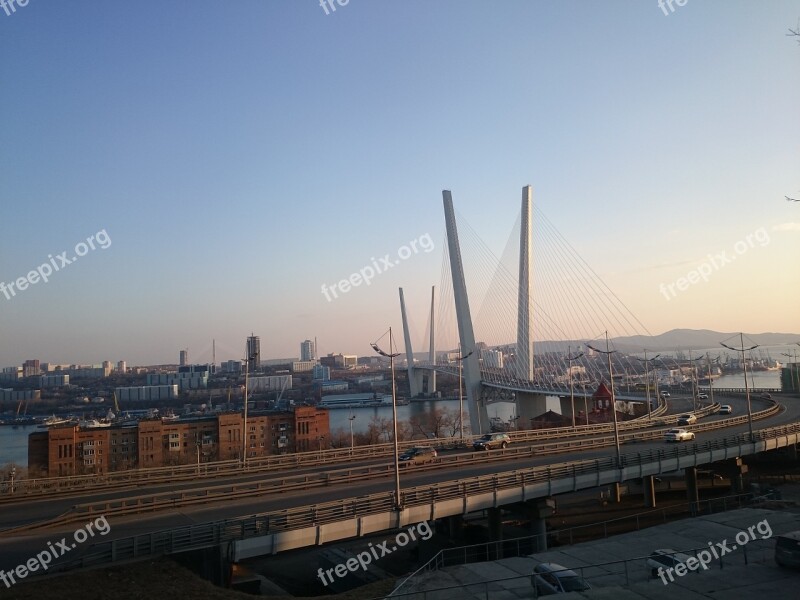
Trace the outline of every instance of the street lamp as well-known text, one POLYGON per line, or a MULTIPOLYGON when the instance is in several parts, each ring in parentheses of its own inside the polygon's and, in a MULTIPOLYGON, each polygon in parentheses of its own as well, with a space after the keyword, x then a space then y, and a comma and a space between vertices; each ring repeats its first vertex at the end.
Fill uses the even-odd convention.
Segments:
POLYGON ((318 437, 319 447, 320 454, 322 451, 322 443, 325 438, 326 437, 322 435, 318 437))
POLYGON ((569 366, 568 371, 569 380, 570 388, 571 406, 572 412, 572 427, 575 428, 576 426, 575 408, 574 399, 574 394, 572 374, 572 361, 582 357, 585 353, 581 352, 574 357, 570 357, 571 347, 572 346, 568 346, 568 353, 567 358, 569 366))
POLYGON ((691 350, 689 350, 689 358, 690 366, 692 377, 691 381, 692 385, 693 407, 693 411, 697 411, 697 395, 699 391, 697 384, 697 368, 696 361, 702 360, 702 356, 695 359, 692 358, 691 354, 691 350))
POLYGON ((460 414, 460 438, 463 446, 464 434, 464 423, 463 400, 462 370, 463 365, 463 361, 474 353, 474 350, 470 350, 467 354, 459 356, 456 359, 459 365, 459 392, 460 414))
MULTIPOLYGON (((650 382, 648 364, 647 351, 645 348, 644 352, 645 358, 643 359, 635 358, 641 362, 644 362, 645 366, 646 392, 647 403, 648 409, 648 421, 652 420, 651 419, 651 407, 650 388, 649 384, 650 382)), ((650 360, 654 361, 662 355, 658 354, 650 359, 650 360)))
POLYGON ((242 446, 243 450, 242 455, 242 466, 245 467, 247 458, 247 445, 248 437, 247 425, 248 403, 248 387, 249 365, 250 361, 255 359, 256 355, 254 352, 252 355, 246 349, 245 362, 245 374, 244 397, 243 420, 243 435, 242 446))
POLYGON ((349 419, 350 430, 351 444, 351 454, 354 446, 353 425, 353 421, 355 420, 356 416, 351 414, 348 419, 349 419))
POLYGON ((748 383, 747 380, 747 372, 746 367, 745 352, 756 348, 760 345, 757 344, 749 348, 744 348, 743 337, 743 333, 740 332, 740 340, 741 348, 733 347, 721 342, 720 343, 723 347, 742 353, 742 361, 744 372, 745 389, 747 402, 748 417, 748 421, 750 441, 753 442, 753 431, 752 418, 751 403, 748 383))
POLYGON ((393 423, 394 451, 395 489, 395 510, 399 511, 402 510, 402 503, 400 493, 399 458, 397 427, 397 419, 396 396, 395 379, 394 360, 400 353, 392 353, 391 351, 394 347, 391 326, 388 331, 389 337, 389 344, 390 352, 386 353, 377 345, 377 341, 370 344, 374 351, 379 354, 390 359, 392 390, 393 423))
POLYGON ((596 348, 587 343, 586 346, 597 352, 607 355, 608 363, 609 375, 611 390, 611 406, 613 417, 614 430, 617 464, 618 468, 621 468, 621 456, 620 445, 616 412, 615 397, 612 366, 611 355, 617 351, 609 351, 608 332, 605 332, 606 344, 606 350, 604 351, 596 348))

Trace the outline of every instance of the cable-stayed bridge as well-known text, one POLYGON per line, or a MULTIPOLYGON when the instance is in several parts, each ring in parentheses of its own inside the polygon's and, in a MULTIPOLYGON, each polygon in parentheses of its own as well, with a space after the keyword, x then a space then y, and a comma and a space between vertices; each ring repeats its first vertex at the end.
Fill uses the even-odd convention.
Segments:
MULTIPOLYGON (((431 296, 431 309, 427 327, 428 361, 415 363, 403 288, 400 295, 410 393, 412 397, 436 391, 436 371, 457 375, 461 369, 472 433, 485 432, 490 428, 486 405, 495 399, 515 402, 517 415, 525 420, 545 413, 547 396, 561 396, 562 415, 568 414, 572 397, 578 399, 578 410, 589 411, 589 399, 602 383, 612 387, 614 378, 652 382, 653 365, 625 355, 614 355, 613 345, 610 365, 604 336, 619 337, 649 333, 542 213, 534 210, 532 187, 523 187, 521 209, 512 237, 502 258, 497 259, 468 225, 459 230, 451 192, 443 191, 447 244, 443 266, 438 319, 435 310, 435 289, 431 296), (472 316, 472 303, 467 291, 467 270, 476 280, 470 289, 483 291, 484 299, 475 321, 472 316), (449 335, 450 351, 436 353, 436 334, 447 339, 455 320, 458 336, 449 335), (471 253, 469 261, 461 254, 467 247, 471 253), (468 243, 462 245, 460 233, 468 243)), ((643 400, 642 396, 614 392, 616 401, 643 400)))

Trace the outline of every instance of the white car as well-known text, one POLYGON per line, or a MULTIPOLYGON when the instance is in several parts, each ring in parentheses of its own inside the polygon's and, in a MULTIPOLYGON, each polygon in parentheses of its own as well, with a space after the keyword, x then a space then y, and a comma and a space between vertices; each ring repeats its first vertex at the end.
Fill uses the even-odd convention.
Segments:
POLYGON ((659 569, 663 571, 671 568, 673 569, 680 564, 685 564, 691 558, 689 555, 670 549, 657 549, 647 558, 647 565, 651 570, 651 575, 656 578, 659 574, 659 569))
POLYGON ((678 417, 677 422, 680 425, 691 425, 697 422, 697 418, 694 414, 686 413, 688 414, 683 414, 678 417))
POLYGON ((665 398, 670 398, 670 393, 666 391, 662 391, 660 394, 661 398, 667 399, 665 398))
POLYGON ((671 429, 665 432, 664 436, 665 442, 672 442, 691 441, 695 439, 695 434, 685 429, 679 429, 671 429))
POLYGON ((733 410, 731 405, 721 405, 719 410, 719 414, 732 414, 733 410))
POLYGON ((700 392, 702 393, 698 393, 697 398, 701 400, 706 400, 708 399, 708 395, 705 393, 700 392))

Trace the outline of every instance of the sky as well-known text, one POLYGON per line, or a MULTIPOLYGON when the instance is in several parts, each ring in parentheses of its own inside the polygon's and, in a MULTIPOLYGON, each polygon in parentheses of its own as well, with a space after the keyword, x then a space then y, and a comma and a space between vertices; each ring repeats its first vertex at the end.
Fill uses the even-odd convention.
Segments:
POLYGON ((535 205, 651 334, 683 328, 751 332, 800 332, 800 205, 784 197, 800 198, 800 45, 786 33, 800 20, 798 1, 693 0, 662 10, 656 0, 580 1, 351 0, 323 8, 317 0, 55 2, 31 0, 0 20, 0 283, 0 366, 17 365, 29 357, 60 364, 125 360, 130 364, 177 363, 179 350, 188 347, 191 361, 210 361, 213 338, 217 361, 242 357, 247 334, 260 335, 263 358, 299 356, 300 341, 317 337, 320 353, 371 354, 368 343, 401 326, 397 287, 404 288, 417 340, 424 336, 430 289, 441 282, 444 239, 442 190, 451 190, 458 215, 497 256, 503 254, 518 215, 522 186, 533 185, 535 205), (350 289, 330 288, 388 256, 397 264, 350 289))

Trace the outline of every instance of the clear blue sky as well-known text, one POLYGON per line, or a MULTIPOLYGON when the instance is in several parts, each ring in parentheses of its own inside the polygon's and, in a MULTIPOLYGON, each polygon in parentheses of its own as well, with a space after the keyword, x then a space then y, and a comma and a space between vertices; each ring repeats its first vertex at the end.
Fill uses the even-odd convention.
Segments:
POLYGON ((800 198, 800 46, 784 34, 800 19, 798 1, 690 1, 666 16, 654 0, 604 2, 352 0, 327 16, 316 0, 148 1, 61 2, 32 0, 9 17, 0 10, 0 281, 9 283, 103 229, 112 245, 92 252, 9 299, 0 294, 0 367, 31 358, 60 363, 126 359, 130 365, 177 361, 178 349, 189 346, 191 360, 210 360, 211 338, 217 338, 217 360, 240 357, 250 330, 261 336, 264 357, 297 356, 301 340, 318 335, 321 352, 364 353, 389 325, 400 326, 396 287, 403 286, 421 330, 430 286, 440 282, 443 236, 441 189, 452 189, 458 211, 499 255, 518 212, 520 188, 532 183, 538 205, 653 334, 681 326, 725 330, 800 332, 799 203, 785 202, 784 195, 800 198), (334 283, 427 232, 436 250, 415 254, 384 274, 328 303, 320 285, 334 283), (712 276, 667 300, 658 284, 674 282, 713 253, 728 250, 761 228, 770 235, 712 276))

